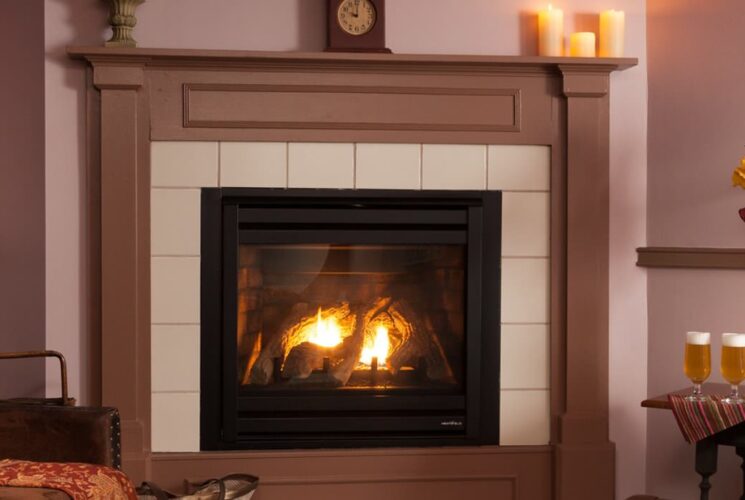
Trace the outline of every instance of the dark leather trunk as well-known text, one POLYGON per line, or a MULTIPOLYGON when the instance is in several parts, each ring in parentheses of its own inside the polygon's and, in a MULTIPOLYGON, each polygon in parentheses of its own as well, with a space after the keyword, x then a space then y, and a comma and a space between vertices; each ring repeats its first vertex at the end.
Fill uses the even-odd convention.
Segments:
POLYGON ((118 410, 111 408, 105 408, 54 406, 39 404, 19 404, 11 402, 0 402, 0 459, 6 458, 50 462, 76 462, 103 465, 119 469, 120 465, 120 435, 118 410))

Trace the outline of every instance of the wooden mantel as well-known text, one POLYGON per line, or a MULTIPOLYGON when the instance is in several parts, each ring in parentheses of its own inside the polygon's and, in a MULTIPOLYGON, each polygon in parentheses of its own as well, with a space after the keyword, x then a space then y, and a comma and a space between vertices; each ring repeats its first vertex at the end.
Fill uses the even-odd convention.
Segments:
POLYGON ((240 470, 252 470, 265 480, 261 498, 285 498, 302 486, 305 498, 324 498, 312 492, 334 485, 380 484, 463 482, 462 494, 491 490, 496 500, 601 500, 614 498, 614 448, 608 437, 608 319, 609 101, 610 73, 636 65, 636 59, 265 52, 72 47, 68 55, 85 62, 91 70, 88 105, 90 171, 100 175, 100 228, 93 230, 92 268, 100 261, 100 289, 94 290, 92 308, 101 311, 102 402, 121 409, 125 470, 137 481, 148 478, 173 488, 184 478, 202 479, 240 470), (551 146, 551 446, 420 449, 199 453, 151 453, 150 444, 150 142, 157 140, 379 142, 473 144, 534 144, 551 146), (302 477, 324 466, 335 472, 317 481, 302 477), (361 473, 372 464, 379 464, 372 473, 361 473))
POLYGON ((72 46, 67 49, 68 54, 73 58, 97 62, 116 62, 122 64, 162 65, 167 64, 198 67, 203 66, 252 66, 264 63, 273 68, 285 65, 289 68, 316 66, 357 67, 373 69, 377 66, 385 68, 401 67, 409 71, 414 67, 436 69, 449 68, 453 71, 482 68, 487 71, 516 69, 520 68, 529 71, 552 71, 559 65, 572 65, 582 67, 592 72, 605 72, 628 69, 638 63, 637 58, 589 58, 526 56, 446 55, 325 52, 295 52, 177 49, 129 48, 72 46))

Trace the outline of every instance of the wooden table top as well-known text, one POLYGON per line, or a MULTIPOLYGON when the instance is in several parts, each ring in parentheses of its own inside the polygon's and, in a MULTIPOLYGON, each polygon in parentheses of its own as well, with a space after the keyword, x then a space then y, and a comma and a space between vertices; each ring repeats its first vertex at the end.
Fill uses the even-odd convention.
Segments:
MULTIPOLYGON (((667 399, 668 394, 664 394, 647 399, 642 402, 640 406, 647 408, 672 410, 672 406, 667 399)), ((702 385, 702 392, 706 395, 727 395, 730 391, 730 387, 728 384, 718 383, 707 383, 702 385)), ((671 392, 670 394, 691 394, 693 389, 691 385, 689 387, 671 392)))

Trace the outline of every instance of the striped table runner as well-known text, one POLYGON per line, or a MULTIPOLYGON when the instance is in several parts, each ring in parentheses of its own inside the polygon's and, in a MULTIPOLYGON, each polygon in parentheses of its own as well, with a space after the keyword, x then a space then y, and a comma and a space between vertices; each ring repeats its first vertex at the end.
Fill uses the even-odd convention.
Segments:
POLYGON ((683 435, 687 442, 691 443, 699 441, 719 432, 745 421, 745 404, 734 405, 722 403, 722 396, 706 396, 705 400, 693 402, 685 400, 685 396, 669 394, 668 398, 672 406, 673 412, 683 435))

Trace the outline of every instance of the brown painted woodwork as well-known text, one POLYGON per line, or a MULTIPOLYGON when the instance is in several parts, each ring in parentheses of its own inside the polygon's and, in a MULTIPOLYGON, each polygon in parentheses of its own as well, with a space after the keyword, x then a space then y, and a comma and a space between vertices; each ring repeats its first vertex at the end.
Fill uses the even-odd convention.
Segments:
POLYGON ((266 128, 311 129, 398 130, 462 131, 499 131, 516 132, 520 130, 519 118, 520 96, 518 89, 494 89, 486 88, 466 89, 393 87, 369 87, 342 85, 278 85, 184 84, 184 126, 190 128, 266 128), (317 97, 311 102, 305 102, 303 95, 313 94, 317 97), (398 110, 395 116, 391 116, 391 110, 398 110))
MULTIPOLYGON (((0 314, 2 326, 0 337, 0 351, 41 350, 47 342, 58 343, 51 336, 61 328, 53 322, 53 314, 49 315, 50 338, 46 337, 47 317, 44 313, 47 294, 47 266, 55 266, 54 259, 46 260, 46 235, 45 224, 56 225, 54 218, 45 218, 45 179, 55 182, 58 170, 45 172, 45 82, 44 3, 33 2, 0 2, 0 18, 13 22, 3 22, 0 57, 7 66, 6 74, 14 76, 2 79, 3 92, 0 98, 0 147, 3 157, 0 173, 0 232, 2 236, 0 266, 0 314)), ((45 389, 45 365, 43 360, 35 359, 21 362, 0 363, 0 397, 43 397, 45 389)), ((67 284, 58 287, 53 283, 49 288, 51 295, 65 293, 67 284)), ((55 275, 52 268, 49 275, 55 275)))
POLYGON ((184 478, 200 480, 221 475, 227 470, 249 470, 260 477, 260 498, 324 500, 330 498, 371 499, 380 498, 415 499, 426 498, 447 499, 458 498, 500 500, 539 500, 551 498, 551 448, 547 446, 535 447, 510 447, 502 449, 494 447, 462 448, 331 450, 303 451, 300 459, 297 451, 285 451, 238 453, 203 452, 198 457, 194 454, 154 454, 152 461, 153 474, 166 487, 179 488, 184 478), (282 475, 277 472, 289 466, 282 475))
MULTIPOLYGON (((642 401, 641 406, 646 408, 663 409, 672 410, 672 406, 668 399, 668 394, 661 395, 655 396, 642 401)), ((702 392, 706 395, 725 395, 730 393, 730 387, 728 384, 720 383, 706 383, 702 385, 702 392)), ((693 386, 673 391, 669 394, 677 394, 684 395, 692 393, 692 387, 693 386)))
POLYGON ((385 0, 369 0, 376 10, 376 20, 369 32, 361 35, 352 35, 343 30, 338 24, 338 8, 347 0, 327 0, 327 51, 391 53, 390 49, 386 48, 385 35, 385 0))
POLYGON ((689 268, 712 269, 745 269, 745 249, 703 248, 656 247, 637 248, 638 255, 637 266, 655 268, 689 268))
POLYGON ((199 479, 247 470, 262 477, 261 498, 289 498, 302 488, 304 498, 326 498, 334 494, 373 499, 392 484, 400 492, 432 490, 434 498, 452 497, 452 490, 470 498, 592 500, 613 498, 613 445, 608 438, 608 96, 610 72, 635 65, 634 59, 395 55, 331 53, 316 54, 109 48, 70 48, 70 56, 88 61, 93 70, 93 83, 100 92, 101 146, 101 296, 103 403, 120 407, 123 421, 124 468, 137 481, 148 478, 176 487, 185 479, 199 479), (535 144, 551 146, 551 252, 551 446, 260 452, 220 453, 150 453, 150 339, 149 156, 151 140, 387 142, 489 144, 535 144), (318 101, 328 108, 324 116, 313 110, 318 101), (265 99, 272 104, 258 111, 251 108, 265 99), (396 105, 405 93, 409 107, 396 105), (356 114, 347 109, 354 101, 356 114))
POLYGON ((614 498, 614 448, 608 437, 608 324, 609 182, 608 158, 609 154, 609 73, 589 73, 571 64, 561 64, 560 69, 563 74, 563 92, 567 99, 567 215, 567 252, 565 377, 565 408, 559 422, 557 450, 557 495, 562 499, 585 498, 614 498), (597 479, 590 483, 582 480, 588 477, 597 479), (599 168, 598 161, 604 161, 605 167, 599 168))

